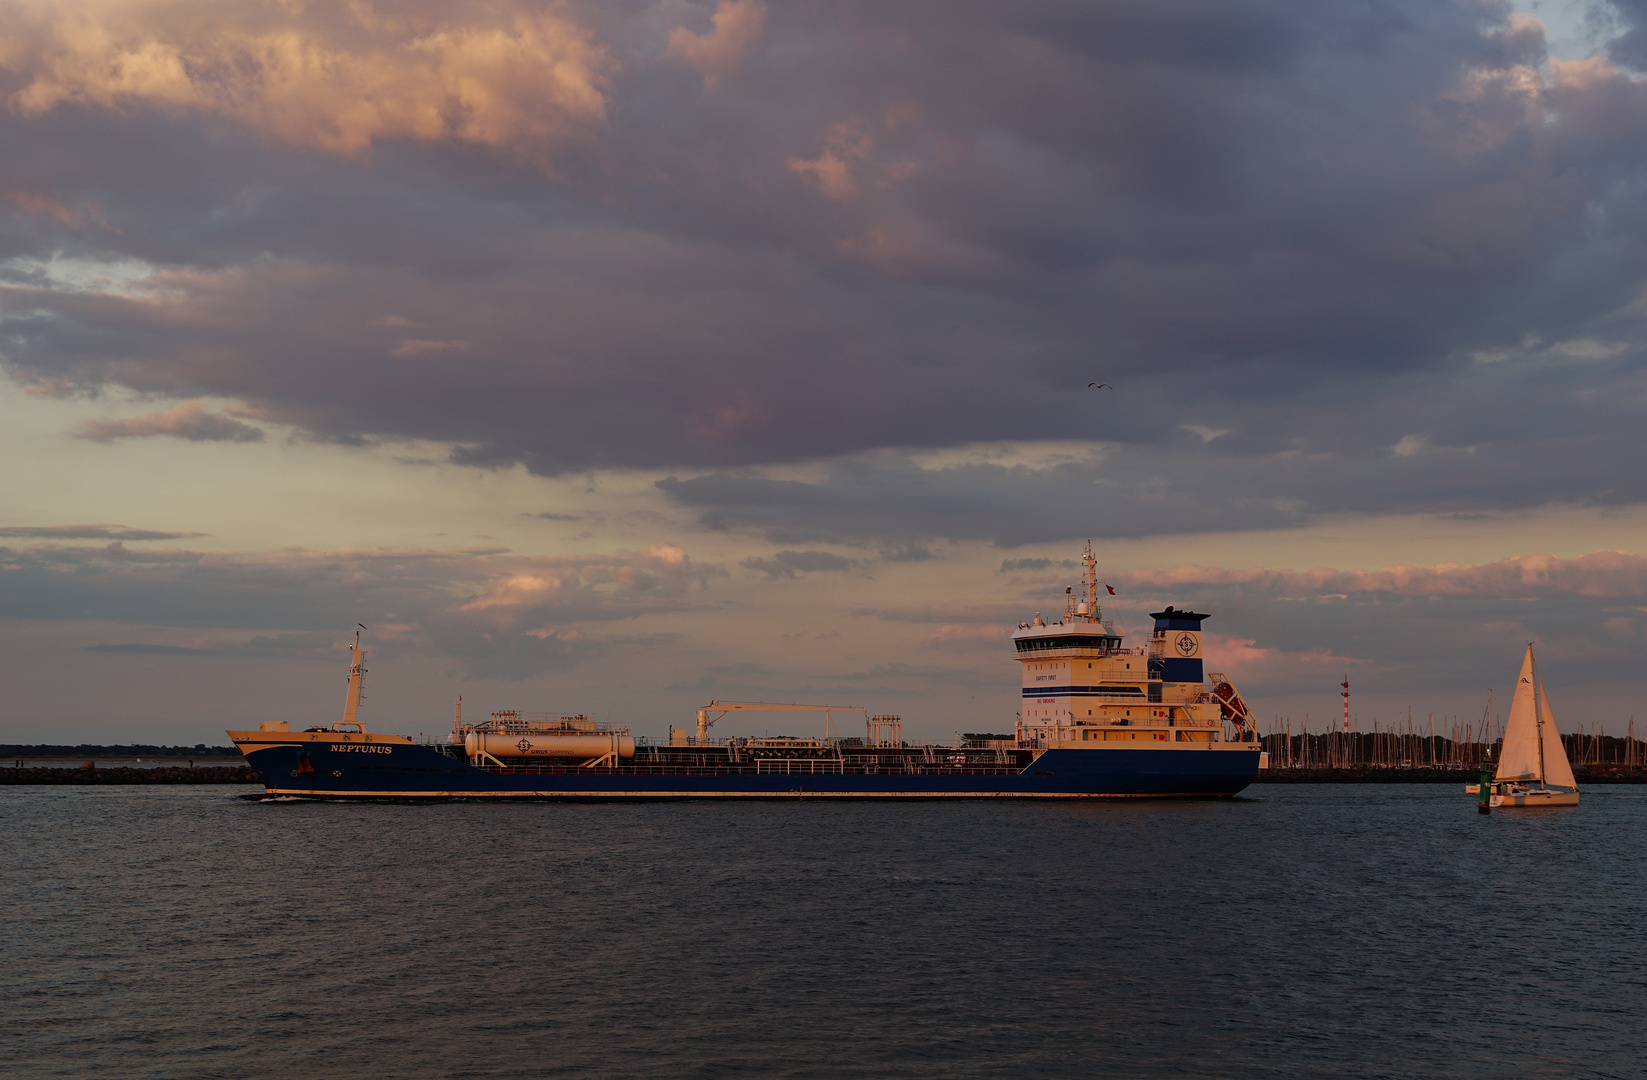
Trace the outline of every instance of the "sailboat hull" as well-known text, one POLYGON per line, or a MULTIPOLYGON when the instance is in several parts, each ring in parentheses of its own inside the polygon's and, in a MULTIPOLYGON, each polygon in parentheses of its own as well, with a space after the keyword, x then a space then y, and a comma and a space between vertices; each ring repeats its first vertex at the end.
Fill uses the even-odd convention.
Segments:
POLYGON ((1490 804, 1492 808, 1509 807, 1575 806, 1579 804, 1579 793, 1575 791, 1562 791, 1534 790, 1525 792, 1490 796, 1490 804))

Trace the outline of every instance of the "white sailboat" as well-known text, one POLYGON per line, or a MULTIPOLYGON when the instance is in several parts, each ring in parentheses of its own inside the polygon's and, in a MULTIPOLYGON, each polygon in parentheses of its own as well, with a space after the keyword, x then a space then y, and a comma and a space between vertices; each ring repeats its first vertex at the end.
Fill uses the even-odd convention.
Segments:
POLYGON ((1529 643, 1504 731, 1503 744, 1492 788, 1491 807, 1559 806, 1578 805, 1579 797, 1576 781, 1538 676, 1532 650, 1529 643))

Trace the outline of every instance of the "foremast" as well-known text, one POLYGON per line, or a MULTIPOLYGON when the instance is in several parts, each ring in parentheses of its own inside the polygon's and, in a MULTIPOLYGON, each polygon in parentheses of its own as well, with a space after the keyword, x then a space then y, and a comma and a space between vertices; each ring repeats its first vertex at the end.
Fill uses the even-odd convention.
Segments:
POLYGON ((357 731, 364 732, 364 727, 358 719, 359 706, 364 701, 363 690, 364 677, 368 671, 364 666, 366 651, 360 647, 361 634, 365 627, 358 623, 354 641, 351 646, 352 663, 349 670, 347 694, 343 720, 338 727, 353 725, 357 731))

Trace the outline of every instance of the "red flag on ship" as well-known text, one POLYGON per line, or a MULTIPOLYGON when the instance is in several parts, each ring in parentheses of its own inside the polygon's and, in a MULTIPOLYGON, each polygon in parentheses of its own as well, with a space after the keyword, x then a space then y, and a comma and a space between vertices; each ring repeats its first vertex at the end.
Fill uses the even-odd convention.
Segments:
POLYGON ((1105 587, 1110 595, 1115 595, 1115 589, 1111 586, 1106 583, 1105 587))

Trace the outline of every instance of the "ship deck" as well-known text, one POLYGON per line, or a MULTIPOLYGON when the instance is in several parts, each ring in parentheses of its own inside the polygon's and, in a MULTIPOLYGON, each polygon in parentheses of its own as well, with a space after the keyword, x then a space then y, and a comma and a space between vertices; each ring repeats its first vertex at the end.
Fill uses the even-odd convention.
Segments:
POLYGON ((957 747, 913 747, 870 753, 843 753, 821 752, 802 756, 742 753, 725 746, 695 747, 645 747, 636 757, 616 766, 589 766, 573 759, 509 762, 502 765, 471 763, 473 767, 498 776, 559 775, 567 774, 617 776, 721 776, 789 774, 812 775, 861 775, 996 776, 1020 774, 1032 762, 1035 751, 1021 749, 984 751, 957 747))

